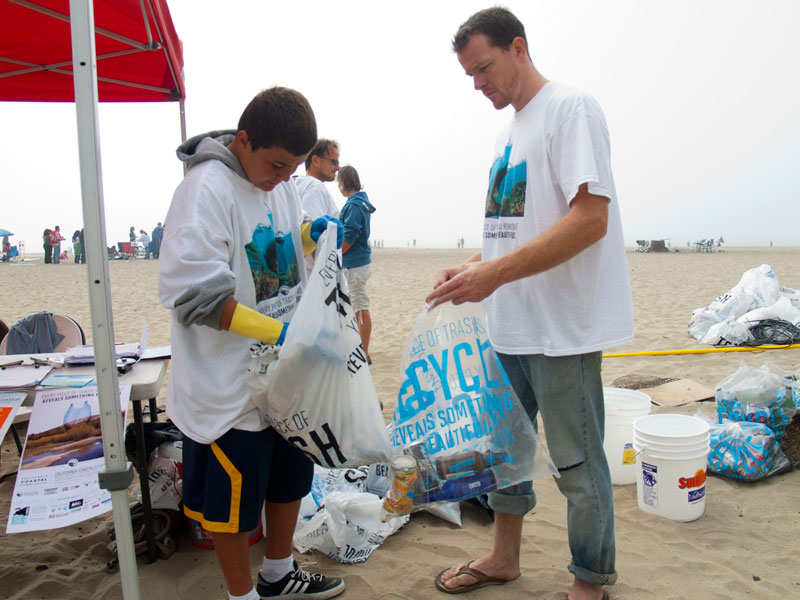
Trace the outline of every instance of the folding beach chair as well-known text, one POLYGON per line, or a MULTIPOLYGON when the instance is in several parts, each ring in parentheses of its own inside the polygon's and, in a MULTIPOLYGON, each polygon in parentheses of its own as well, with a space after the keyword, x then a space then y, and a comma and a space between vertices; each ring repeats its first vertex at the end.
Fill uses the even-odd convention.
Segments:
MULTIPOLYGON (((53 347, 44 348, 37 346, 33 347, 30 353, 47 352, 63 352, 72 347, 85 344, 85 335, 79 324, 68 316, 57 314, 50 314, 57 333, 64 337, 53 347)), ((11 430, 17 449, 20 454, 22 450, 21 442, 15 427, 19 423, 26 423, 30 419, 31 407, 22 406, 18 411, 14 418, 11 430)), ((0 355, 7 355, 8 343, 13 331, 16 327, 24 327, 26 319, 34 315, 29 315, 11 326, 8 333, 0 342, 0 355)), ((36 339, 36 343, 43 343, 41 337, 36 339)))
MULTIPOLYGON (((57 314, 50 314, 51 317, 56 327, 56 332, 64 337, 54 348, 45 348, 35 347, 31 353, 44 352, 65 352, 68 348, 80 345, 85 344, 85 335, 82 329, 78 323, 68 316, 57 314)), ((15 327, 23 327, 23 321, 29 317, 25 317, 10 327, 9 332, 0 343, 0 355, 6 355, 9 340, 15 327)))

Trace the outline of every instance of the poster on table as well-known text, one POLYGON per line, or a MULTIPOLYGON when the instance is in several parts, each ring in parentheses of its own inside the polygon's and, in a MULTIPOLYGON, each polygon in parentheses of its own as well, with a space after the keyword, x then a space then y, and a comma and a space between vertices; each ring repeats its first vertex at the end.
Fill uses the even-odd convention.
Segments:
POLYGON ((26 396, 26 392, 0 392, 0 442, 4 439, 6 434, 11 426, 15 415, 26 396))
MULTIPOLYGON (((104 468, 104 455, 102 441, 98 392, 96 386, 45 390, 37 392, 34 403, 12 497, 6 533, 46 530, 72 525, 107 512, 111 509, 110 491, 99 488, 98 473, 104 468)), ((130 395, 131 385, 120 385, 120 404, 124 421, 130 395)))

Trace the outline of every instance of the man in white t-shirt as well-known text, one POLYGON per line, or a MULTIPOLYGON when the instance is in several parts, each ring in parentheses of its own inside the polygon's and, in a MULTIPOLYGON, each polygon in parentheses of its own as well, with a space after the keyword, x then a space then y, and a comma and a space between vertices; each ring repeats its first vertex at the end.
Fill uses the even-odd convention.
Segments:
MULTIPOLYGON (((322 138, 317 141, 305 161, 306 174, 302 176, 294 176, 293 179, 297 186, 302 208, 312 220, 326 215, 334 218, 338 217, 339 210, 324 183, 334 181, 339 167, 339 146, 336 141, 322 138)), ((314 258, 313 254, 305 258, 306 270, 309 274, 313 268, 314 258)))
MULTIPOLYGON (((485 302, 490 339, 523 406, 533 421, 541 414, 548 448, 560 476, 555 482, 568 501, 568 532, 572 560, 568 567, 574 578, 568 600, 599 600, 609 598, 602 586, 616 582, 612 481, 603 448, 604 408, 600 368, 603 349, 632 341, 632 304, 618 202, 611 169, 608 133, 602 110, 592 96, 543 78, 530 59, 523 24, 505 8, 493 8, 477 12, 459 28, 452 45, 465 72, 498 111, 511 104, 515 111, 510 125, 499 137, 488 183, 482 250, 461 266, 440 270, 427 302, 485 302)), ((530 481, 489 494, 488 505, 495 513, 494 546, 486 556, 441 572, 434 583, 449 594, 506 582, 520 576, 520 552, 523 517, 537 504, 530 481)))

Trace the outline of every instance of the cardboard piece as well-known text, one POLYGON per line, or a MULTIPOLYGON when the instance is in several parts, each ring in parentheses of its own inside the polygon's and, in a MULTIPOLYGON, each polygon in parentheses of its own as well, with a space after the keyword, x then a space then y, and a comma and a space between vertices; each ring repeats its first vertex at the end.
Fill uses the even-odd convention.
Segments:
POLYGON ((675 407, 701 401, 714 399, 715 395, 715 389, 706 385, 689 379, 680 379, 656 386, 647 388, 642 388, 639 390, 649 395, 653 403, 660 406, 666 406, 675 407))

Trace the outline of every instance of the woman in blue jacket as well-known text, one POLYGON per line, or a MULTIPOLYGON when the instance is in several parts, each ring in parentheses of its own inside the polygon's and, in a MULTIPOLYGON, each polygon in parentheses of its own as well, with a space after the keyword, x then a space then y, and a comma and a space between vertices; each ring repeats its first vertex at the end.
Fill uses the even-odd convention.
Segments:
POLYGON ((363 348, 367 356, 368 363, 372 364, 368 349, 372 325, 369 309, 370 302, 366 290, 366 283, 371 273, 370 218, 375 209, 362 189, 358 173, 354 167, 347 165, 338 170, 337 178, 339 190, 348 199, 340 212, 339 218, 344 227, 344 240, 342 244, 343 262, 342 266, 350 292, 350 300, 356 315, 363 348))

